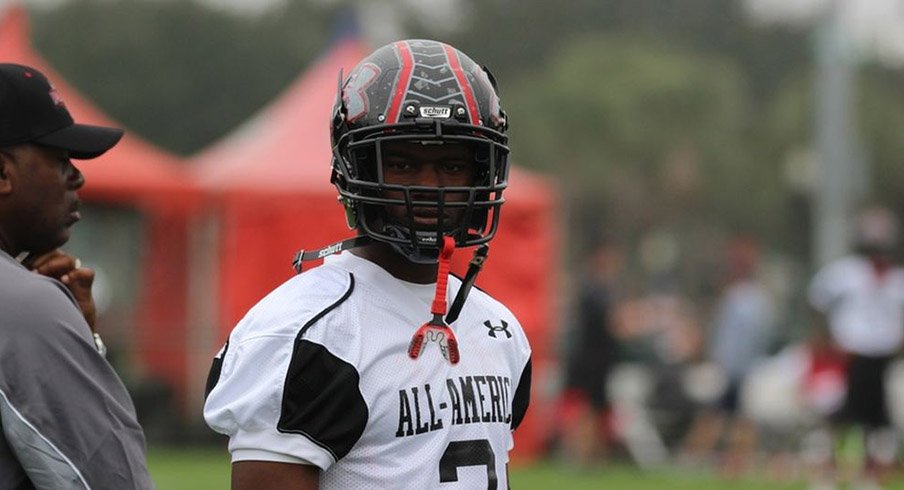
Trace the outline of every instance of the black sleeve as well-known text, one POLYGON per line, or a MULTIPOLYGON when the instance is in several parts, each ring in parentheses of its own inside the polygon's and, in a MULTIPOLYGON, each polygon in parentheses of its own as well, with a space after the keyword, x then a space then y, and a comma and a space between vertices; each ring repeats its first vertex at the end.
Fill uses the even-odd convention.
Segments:
POLYGON ((222 369, 222 364, 227 352, 228 352, 229 344, 228 339, 221 353, 214 357, 208 375, 205 388, 204 398, 206 400, 219 381, 222 369))
POLYGON ((329 451, 337 461, 348 453, 363 433, 368 419, 368 410, 359 388, 359 375, 354 366, 338 358, 321 345, 299 338, 296 342, 286 378, 279 422, 277 428, 280 432, 305 434, 311 440, 329 451))
POLYGON ((524 417, 527 411, 530 397, 531 379, 531 374, 532 368, 531 359, 529 358, 522 372, 515 394, 513 402, 512 430, 517 429, 524 417))

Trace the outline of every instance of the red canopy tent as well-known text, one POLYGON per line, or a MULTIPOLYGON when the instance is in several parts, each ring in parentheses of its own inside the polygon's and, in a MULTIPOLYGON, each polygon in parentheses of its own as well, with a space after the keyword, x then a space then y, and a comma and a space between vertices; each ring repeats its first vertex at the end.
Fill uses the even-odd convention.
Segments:
MULTIPOLYGON (((334 187, 329 183, 331 151, 329 143, 328 123, 337 88, 340 68, 346 73, 370 51, 357 39, 347 38, 338 42, 276 100, 228 137, 191 159, 197 182, 211 194, 209 214, 215 222, 216 234, 208 243, 219 242, 219 259, 204 276, 217 277, 209 285, 220 303, 209 324, 221 344, 232 327, 254 303, 293 274, 290 262, 298 248, 316 248, 350 236, 334 187)), ((557 256, 553 190, 544 179, 514 168, 498 233, 493 242, 486 268, 478 278, 478 285, 503 301, 516 313, 533 341, 535 373, 542 375, 545 362, 551 359, 556 273, 550 266, 557 256)), ((544 409, 538 402, 518 434, 518 455, 529 456, 537 454, 541 443, 540 422, 544 409)), ((471 253, 460 252, 456 269, 462 271, 471 253)))
MULTIPOLYGON (((79 194, 85 203, 137 208, 143 217, 145 241, 142 252, 135 310, 135 343, 142 371, 167 381, 178 390, 184 385, 185 359, 169 348, 174 343, 171 339, 185 336, 185 318, 187 307, 186 212, 196 195, 195 188, 179 159, 157 148, 127 131, 120 143, 105 155, 94 160, 76 163, 85 176, 86 184, 79 194)), ((73 88, 31 47, 27 11, 20 5, 14 5, 0 11, 0 61, 24 64, 38 69, 51 80, 75 120, 82 123, 122 127, 103 113, 73 88)), ((114 330, 116 325, 102 326, 114 330)))

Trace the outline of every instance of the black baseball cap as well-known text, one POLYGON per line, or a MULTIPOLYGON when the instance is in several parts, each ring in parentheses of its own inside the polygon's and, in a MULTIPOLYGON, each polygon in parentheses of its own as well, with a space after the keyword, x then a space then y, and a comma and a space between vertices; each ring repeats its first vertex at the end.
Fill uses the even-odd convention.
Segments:
POLYGON ((76 124, 67 109, 60 95, 42 73, 31 67, 9 63, 0 63, 0 147, 31 143, 66 150, 72 159, 90 159, 100 156, 115 145, 122 138, 123 130, 116 128, 76 124))

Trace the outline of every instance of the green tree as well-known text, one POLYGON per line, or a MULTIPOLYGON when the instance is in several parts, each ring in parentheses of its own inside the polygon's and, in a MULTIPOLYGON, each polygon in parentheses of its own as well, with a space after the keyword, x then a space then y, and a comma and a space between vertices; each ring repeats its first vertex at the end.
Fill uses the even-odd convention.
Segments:
POLYGON ((250 17, 212 9, 191 1, 172 1, 125 0, 116 2, 98 0, 71 0, 54 9, 33 11, 33 28, 36 47, 65 76, 101 107, 136 133, 170 150, 187 155, 209 144, 246 120, 292 82, 329 42, 337 5, 315 1, 293 1, 281 9, 250 17))
POLYGON ((620 226, 644 226, 631 213, 663 221, 681 210, 692 214, 733 213, 738 225, 756 225, 759 213, 771 211, 768 197, 753 201, 750 185, 772 186, 776 168, 750 165, 747 139, 749 106, 747 90, 739 69, 729 60, 699 54, 652 40, 628 36, 591 36, 579 39, 556 54, 554 61, 530 80, 510 90, 503 100, 511 114, 513 147, 517 162, 558 175, 569 192, 604 200, 610 220, 620 226), (742 202, 737 199, 739 193, 747 196, 742 202))

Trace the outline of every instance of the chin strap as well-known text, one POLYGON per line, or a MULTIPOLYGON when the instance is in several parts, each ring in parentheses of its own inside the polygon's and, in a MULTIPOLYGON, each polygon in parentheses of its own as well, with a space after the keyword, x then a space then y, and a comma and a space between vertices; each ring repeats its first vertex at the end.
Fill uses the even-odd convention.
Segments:
POLYGON ((373 239, 365 235, 358 235, 358 236, 331 244, 320 249, 308 251, 304 249, 299 250, 295 255, 292 263, 296 273, 302 273, 303 262, 320 259, 333 254, 343 251, 372 243, 373 239))
POLYGON ((486 243, 476 249, 470 262, 468 270, 462 282, 462 284, 445 318, 446 322, 450 324, 456 321, 466 300, 479 272, 480 272, 487 257, 489 247, 486 243))

